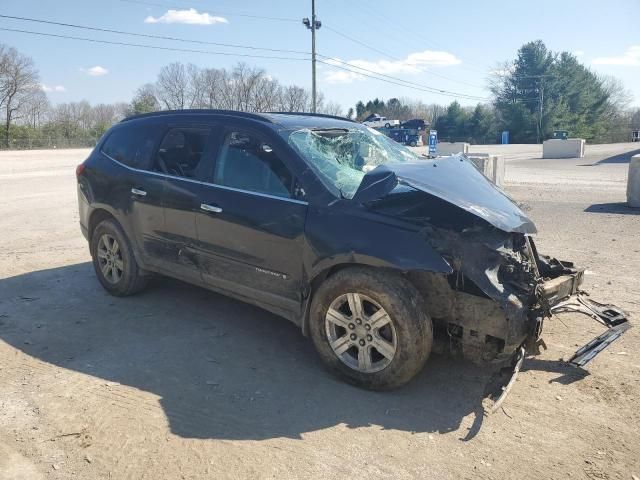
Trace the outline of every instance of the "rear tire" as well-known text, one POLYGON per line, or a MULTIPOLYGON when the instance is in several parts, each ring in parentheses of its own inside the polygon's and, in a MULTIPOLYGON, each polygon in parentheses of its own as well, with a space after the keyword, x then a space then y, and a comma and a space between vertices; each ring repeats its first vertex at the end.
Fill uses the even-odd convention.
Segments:
POLYGON ((413 285, 398 272, 362 267, 351 267, 340 271, 326 279, 316 292, 312 301, 310 315, 310 333, 315 346, 322 360, 331 372, 359 387, 375 390, 385 390, 395 388, 409 382, 423 367, 430 354, 433 341, 432 322, 426 311, 423 298, 413 285))
POLYGON ((146 287, 148 280, 136 262, 130 242, 120 225, 114 219, 107 219, 98 224, 93 232, 90 245, 90 250, 93 260, 94 269, 101 284, 109 293, 115 296, 126 296, 134 294, 142 290, 146 287))

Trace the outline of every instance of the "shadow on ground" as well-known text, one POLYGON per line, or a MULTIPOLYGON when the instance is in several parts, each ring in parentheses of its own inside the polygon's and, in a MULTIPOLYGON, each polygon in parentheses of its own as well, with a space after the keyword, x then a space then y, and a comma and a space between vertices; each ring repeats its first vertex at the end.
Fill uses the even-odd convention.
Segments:
MULTIPOLYGON (((448 432, 458 430, 466 417, 472 414, 462 440, 472 439, 481 428, 483 417, 482 400, 497 390, 496 377, 472 364, 434 355, 421 374, 406 387, 390 392, 379 393, 360 390, 335 379, 323 369, 310 343, 293 324, 259 309, 177 281, 160 279, 145 292, 129 298, 112 298, 97 283, 90 262, 54 269, 32 272, 0 281, 0 339, 42 361, 109 381, 131 386, 158 395, 172 432, 185 438, 262 439, 279 437, 300 438, 302 434, 342 424, 352 428, 374 425, 384 428, 415 432, 448 432)), ((540 369, 557 369, 542 362, 536 365, 540 369)))
POLYGON ((621 202, 615 202, 611 203, 592 204, 583 211, 593 213, 619 214, 630 215, 640 215, 640 209, 630 207, 627 203, 621 202))
POLYGON ((626 152, 609 157, 603 159, 598 161, 594 165, 602 164, 619 163, 629 163, 632 156, 640 154, 640 148, 632 151, 626 152))

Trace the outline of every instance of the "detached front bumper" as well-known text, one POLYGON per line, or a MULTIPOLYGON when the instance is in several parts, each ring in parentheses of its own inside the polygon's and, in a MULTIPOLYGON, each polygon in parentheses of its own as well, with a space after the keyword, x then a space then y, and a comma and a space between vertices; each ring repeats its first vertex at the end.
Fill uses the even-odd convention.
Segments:
POLYGON ((549 316, 565 312, 573 312, 585 314, 605 326, 607 330, 577 350, 568 362, 573 365, 581 367, 585 365, 616 340, 621 337, 624 332, 631 327, 626 314, 614 305, 599 303, 588 298, 588 294, 580 289, 583 280, 584 270, 577 270, 573 273, 566 274, 550 279, 539 285, 538 290, 539 298, 549 316))

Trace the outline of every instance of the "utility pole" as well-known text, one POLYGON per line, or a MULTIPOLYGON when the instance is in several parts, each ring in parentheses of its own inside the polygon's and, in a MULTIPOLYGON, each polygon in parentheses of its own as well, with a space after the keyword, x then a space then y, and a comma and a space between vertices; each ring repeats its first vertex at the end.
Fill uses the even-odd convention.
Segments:
POLYGON ((312 38, 312 112, 316 114, 316 47, 315 34, 316 30, 321 27, 321 22, 316 19, 315 6, 315 0, 312 0, 312 14, 311 21, 307 18, 303 18, 302 22, 307 28, 311 30, 312 38))
POLYGON ((539 125, 538 129, 539 133, 539 143, 542 143, 543 139, 543 110, 544 96, 543 77, 541 75, 539 88, 540 92, 539 111, 539 125))

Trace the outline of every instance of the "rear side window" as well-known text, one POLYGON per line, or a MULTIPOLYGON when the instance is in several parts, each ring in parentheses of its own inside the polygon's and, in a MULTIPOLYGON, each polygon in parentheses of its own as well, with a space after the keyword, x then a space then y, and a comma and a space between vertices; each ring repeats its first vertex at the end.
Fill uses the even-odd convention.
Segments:
POLYGON ((158 126, 148 125, 133 125, 119 128, 115 130, 108 136, 101 149, 102 152, 117 161, 133 168, 146 170, 150 170, 155 146, 157 143, 160 132, 158 126))
POLYGON ((210 134, 210 130, 201 128, 172 128, 165 136, 161 144, 154 164, 155 168, 164 173, 175 176, 191 178, 195 178, 198 166, 203 158, 210 134))

